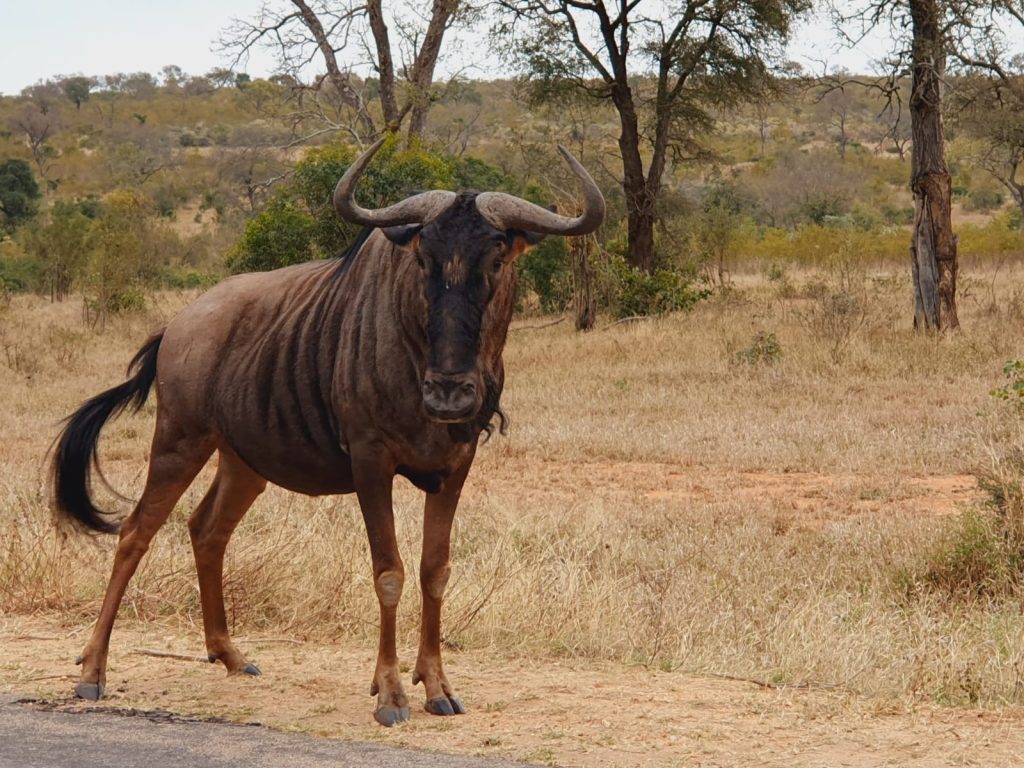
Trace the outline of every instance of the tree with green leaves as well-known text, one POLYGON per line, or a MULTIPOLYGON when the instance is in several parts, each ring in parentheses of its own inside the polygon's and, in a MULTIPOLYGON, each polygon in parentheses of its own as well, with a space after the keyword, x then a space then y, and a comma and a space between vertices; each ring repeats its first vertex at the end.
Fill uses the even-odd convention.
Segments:
POLYGON ((36 259, 42 267, 42 289, 49 293, 51 301, 62 301, 70 294, 75 281, 79 278, 88 259, 89 237, 94 218, 87 213, 97 213, 88 207, 74 202, 57 200, 44 223, 39 223, 25 229, 20 239, 26 253, 36 259))
POLYGON ((76 110, 80 110, 82 103, 88 100, 95 82, 92 78, 81 76, 73 76, 63 79, 60 83, 66 97, 75 104, 76 110))
POLYGON ((746 102, 771 87, 773 67, 780 65, 793 20, 810 8, 810 0, 686 0, 671 4, 650 0, 496 0, 503 17, 493 30, 495 38, 518 63, 536 100, 550 100, 577 93, 611 102, 619 116, 624 195, 627 209, 628 261, 634 267, 650 273, 657 267, 654 233, 664 176, 670 164, 708 155, 704 139, 715 123, 714 109, 746 102))
POLYGON ((36 213, 38 201, 42 195, 40 188, 33 175, 30 165, 24 160, 13 158, 0 163, 0 228, 10 233, 20 224, 32 218, 36 213))

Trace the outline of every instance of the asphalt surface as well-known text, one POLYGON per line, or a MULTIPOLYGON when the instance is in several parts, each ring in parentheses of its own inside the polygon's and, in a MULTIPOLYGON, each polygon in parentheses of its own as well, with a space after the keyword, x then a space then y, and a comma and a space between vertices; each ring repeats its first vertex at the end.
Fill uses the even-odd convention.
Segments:
POLYGON ((50 703, 0 697, 0 768, 277 768, 363 767, 424 768, 524 768, 522 763, 404 750, 372 744, 339 741, 274 731, 259 725, 243 725, 183 717, 160 711, 111 711, 78 707, 66 708, 50 703))

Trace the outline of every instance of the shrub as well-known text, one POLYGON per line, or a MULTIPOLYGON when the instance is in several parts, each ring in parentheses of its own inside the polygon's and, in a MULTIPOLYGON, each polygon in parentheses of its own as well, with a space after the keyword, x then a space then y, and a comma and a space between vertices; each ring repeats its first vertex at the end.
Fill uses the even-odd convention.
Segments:
MULTIPOLYGON (((358 228, 340 219, 334 211, 332 197, 337 182, 357 156, 356 150, 346 145, 330 144, 310 150, 296 166, 293 177, 271 199, 263 211, 248 223, 242 238, 229 257, 228 266, 234 272, 272 269, 315 258, 331 257, 341 251, 358 233, 358 228)), ((357 194, 361 205, 371 208, 389 205, 417 191, 455 186, 454 160, 427 151, 418 146, 398 149, 399 138, 395 136, 382 147, 361 180, 357 194)))
POLYGON ((570 304, 572 288, 571 273, 564 238, 550 237, 544 239, 535 247, 519 258, 517 263, 518 287, 521 303, 523 298, 529 291, 536 295, 541 309, 546 312, 563 312, 570 304))
POLYGON ((660 268, 650 274, 630 267, 623 261, 618 261, 616 269, 618 275, 619 289, 612 309, 617 318, 640 316, 661 315, 690 308, 711 294, 711 290, 695 288, 690 277, 678 271, 660 268))
POLYGON ((750 365, 763 365, 770 366, 780 362, 783 356, 782 347, 774 333, 759 331, 754 336, 749 346, 734 353, 733 357, 738 362, 750 365))

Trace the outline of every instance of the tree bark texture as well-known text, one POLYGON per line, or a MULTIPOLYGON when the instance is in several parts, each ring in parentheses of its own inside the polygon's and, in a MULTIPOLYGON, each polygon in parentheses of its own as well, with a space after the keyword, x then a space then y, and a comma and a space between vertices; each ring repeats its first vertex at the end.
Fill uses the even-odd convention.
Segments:
POLYGON ((590 262, 590 256, 593 240, 591 236, 568 238, 573 282, 573 299, 575 314, 575 326, 577 331, 588 331, 593 328, 596 318, 597 307, 593 289, 593 272, 590 262))
POLYGON ((912 56, 912 86, 910 108, 913 139, 911 188, 914 196, 915 212, 911 249, 915 302, 914 328, 918 330, 949 330, 959 327, 956 307, 957 239, 952 230, 951 213, 951 178, 945 156, 941 83, 945 65, 945 53, 938 0, 909 0, 913 29, 912 56))

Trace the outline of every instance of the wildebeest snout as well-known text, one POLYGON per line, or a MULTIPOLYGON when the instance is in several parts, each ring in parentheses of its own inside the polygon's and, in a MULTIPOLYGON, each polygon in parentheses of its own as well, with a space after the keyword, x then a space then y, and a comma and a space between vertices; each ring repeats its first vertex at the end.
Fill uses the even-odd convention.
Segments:
POLYGON ((437 421, 454 422, 465 421, 473 417, 480 407, 480 397, 476 374, 472 372, 451 374, 429 371, 425 375, 422 390, 424 408, 429 416, 437 421))

